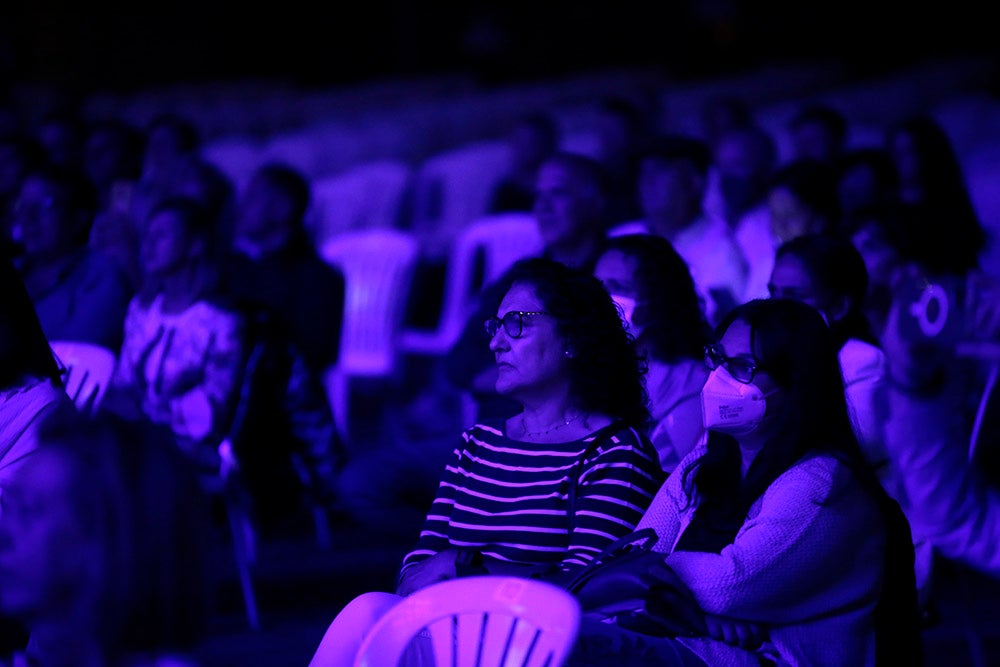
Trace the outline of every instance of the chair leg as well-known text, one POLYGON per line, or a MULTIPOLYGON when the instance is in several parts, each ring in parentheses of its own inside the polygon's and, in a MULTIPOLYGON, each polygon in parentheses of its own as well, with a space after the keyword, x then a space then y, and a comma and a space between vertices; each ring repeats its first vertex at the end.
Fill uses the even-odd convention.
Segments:
POLYGON ((317 540, 318 545, 320 549, 325 550, 331 549, 333 543, 330 529, 328 516, 326 510, 320 507, 313 505, 312 512, 317 540))
POLYGON ((239 499, 227 498, 226 509, 233 545, 235 559, 246 613, 249 626, 254 631, 260 631, 260 623, 251 570, 255 557, 255 533, 243 508, 239 506, 239 499))

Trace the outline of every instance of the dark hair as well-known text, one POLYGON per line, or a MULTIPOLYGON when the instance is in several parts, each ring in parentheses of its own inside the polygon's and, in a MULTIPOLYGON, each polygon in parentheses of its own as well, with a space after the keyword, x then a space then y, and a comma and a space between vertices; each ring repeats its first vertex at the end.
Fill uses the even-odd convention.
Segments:
POLYGON ((778 476, 809 452, 827 452, 843 460, 881 488, 865 461, 850 420, 836 345, 831 331, 817 310, 807 304, 789 299, 756 299, 734 307, 717 326, 714 337, 718 341, 734 321, 743 321, 750 327, 750 346, 757 363, 784 391, 787 404, 776 418, 781 421, 775 435, 755 458, 745 480, 741 479, 739 450, 735 438, 710 430, 707 453, 682 473, 688 496, 695 497, 711 511, 720 512, 731 520, 741 522, 750 506, 778 476))
POLYGON ((254 174, 254 179, 260 179, 286 199, 289 206, 290 218, 284 222, 298 225, 302 224, 311 200, 311 186, 309 180, 298 168, 286 163, 272 161, 259 166, 254 174))
POLYGON ((785 242, 776 250, 776 260, 788 255, 798 258, 816 286, 823 292, 824 301, 843 297, 848 303, 847 313, 838 320, 829 322, 838 350, 850 339, 858 339, 874 345, 879 345, 866 314, 865 309, 869 286, 868 272, 862 255, 851 241, 840 236, 820 233, 803 235, 785 242))
POLYGON ((861 487, 877 505, 885 537, 882 568, 884 577, 874 612, 878 664, 902 656, 910 664, 920 664, 919 617, 914 566, 914 551, 910 526, 898 503, 886 493, 874 471, 867 465, 853 431, 844 394, 842 377, 832 335, 817 311, 804 303, 787 299, 755 300, 738 306, 728 313, 715 331, 718 339, 735 320, 744 321, 750 328, 751 348, 757 361, 786 392, 789 403, 781 413, 782 427, 756 456, 744 481, 740 475, 741 456, 735 438, 710 430, 707 453, 683 471, 683 484, 688 496, 698 503, 694 518, 681 539, 699 539, 716 553, 733 542, 751 507, 773 481, 809 452, 826 452, 846 464, 861 487))
POLYGON ((179 152, 191 154, 200 150, 202 146, 202 138, 200 129, 192 119, 175 112, 162 112, 155 115, 146 125, 145 132, 147 137, 159 131, 165 131, 171 136, 172 142, 179 152))
POLYGON ((619 251, 636 262, 635 279, 639 291, 633 321, 642 330, 640 341, 654 359, 671 362, 686 358, 701 360, 710 330, 688 266, 668 239, 652 234, 630 234, 608 238, 602 252, 619 251))
POLYGON ((846 233, 853 233, 871 217, 883 215, 897 206, 899 194, 899 176, 891 156, 883 147, 866 146, 847 151, 839 157, 835 164, 841 219, 841 226, 846 233), (858 201, 849 199, 843 186, 849 175, 862 170, 868 170, 873 176, 875 190, 870 200, 858 201))
POLYGON ((921 201, 904 204, 900 213, 906 226, 908 242, 901 250, 904 256, 933 272, 963 274, 978 266, 980 253, 986 245, 987 236, 969 192, 962 165, 950 137, 932 116, 925 114, 914 114, 898 121, 887 130, 886 141, 891 150, 891 140, 902 134, 907 135, 913 143, 918 162, 918 177, 922 195, 921 201))
POLYGON ((52 412, 39 427, 39 449, 62 452, 69 458, 73 472, 71 485, 72 503, 83 531, 100 543, 99 609, 95 609, 102 645, 113 656, 139 651, 190 650, 203 636, 208 609, 210 581, 206 549, 209 545, 208 501, 192 468, 166 429, 145 420, 128 421, 104 411, 91 418, 67 407, 52 412))
POLYGON ((29 179, 33 179, 42 181, 57 191, 59 196, 65 202, 67 221, 72 223, 73 227, 63 231, 72 233, 75 246, 82 247, 87 244, 94 219, 98 209, 98 199, 97 192, 89 178, 81 168, 71 166, 44 164, 26 174, 22 184, 29 179))
POLYGON ((532 132, 541 137, 547 149, 547 152, 553 152, 558 149, 560 142, 560 127, 554 116, 543 111, 530 111, 516 117, 514 123, 515 127, 524 127, 529 128, 532 132))
POLYGON ((825 128, 834 143, 838 146, 843 146, 847 140, 848 130, 848 122, 844 113, 834 107, 821 103, 808 103, 798 109, 789 122, 789 127, 795 129, 808 124, 818 124, 825 128))
POLYGON ((177 195, 166 197, 156 202, 147 214, 147 220, 151 219, 156 215, 169 212, 175 214, 181 223, 187 236, 210 242, 216 233, 215 224, 211 211, 204 203, 190 196, 177 195))
POLYGON ((634 341, 624 330, 617 307, 600 281, 590 273, 547 258, 532 257, 516 261, 500 279, 495 308, 514 284, 521 283, 531 285, 546 311, 554 316, 558 335, 572 355, 570 359, 570 381, 572 393, 585 411, 602 412, 624 419, 631 426, 644 429, 649 419, 647 400, 643 379, 645 368, 634 341))
POLYGON ((797 158, 783 164, 771 174, 768 190, 785 189, 791 193, 823 221, 823 231, 830 231, 836 228, 840 219, 839 198, 837 192, 835 172, 832 166, 821 160, 813 158, 797 158))
POLYGON ((697 137, 678 133, 670 133, 653 138, 640 153, 640 160, 657 159, 667 162, 685 161, 691 164, 700 175, 707 176, 712 162, 711 148, 707 142, 697 137))
POLYGON ((557 165, 572 173, 573 177, 602 196, 607 196, 609 192, 609 178, 606 168, 595 158, 579 153, 564 150, 560 150, 555 152, 546 159, 543 164, 557 165))
POLYGON ((9 388, 15 386, 27 376, 49 379, 58 386, 62 386, 61 374, 46 336, 40 323, 35 306, 11 258, 5 256, 0 259, 0 343, 0 388, 9 388))

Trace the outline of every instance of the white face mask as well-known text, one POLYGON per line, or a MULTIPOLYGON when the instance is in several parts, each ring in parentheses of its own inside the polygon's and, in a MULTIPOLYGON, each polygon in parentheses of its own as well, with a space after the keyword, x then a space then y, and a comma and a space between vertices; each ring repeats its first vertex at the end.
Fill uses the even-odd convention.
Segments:
POLYGON ((766 412, 766 397, 774 393, 764 394, 759 387, 752 383, 742 383, 734 379, 724 367, 720 366, 711 372, 701 392, 701 399, 704 425, 708 429, 732 435, 744 435, 752 432, 759 426, 766 412))
POLYGON ((614 303, 618 305, 622 312, 622 318, 628 330, 634 336, 638 334, 632 321, 633 316, 636 305, 636 299, 622 295, 612 294, 611 297, 614 303))

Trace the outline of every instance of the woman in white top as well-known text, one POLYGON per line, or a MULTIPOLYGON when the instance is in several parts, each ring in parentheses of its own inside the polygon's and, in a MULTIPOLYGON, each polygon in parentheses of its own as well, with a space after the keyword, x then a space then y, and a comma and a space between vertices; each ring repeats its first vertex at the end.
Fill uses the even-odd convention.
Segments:
POLYGON ((778 248, 768 288, 771 296, 802 301, 818 309, 828 323, 833 334, 843 375, 847 402, 856 435, 868 460, 885 482, 887 471, 887 457, 882 436, 882 428, 876 409, 876 398, 886 379, 886 357, 866 315, 865 300, 868 290, 868 276, 862 255, 849 240, 830 234, 806 234, 785 242, 778 248))
POLYGON ((114 392, 112 403, 118 411, 131 402, 132 408, 155 423, 168 425, 186 450, 195 455, 202 444, 213 444, 227 424, 236 399, 243 364, 244 322, 238 313, 220 302, 216 294, 217 277, 211 254, 213 232, 209 218, 197 202, 184 198, 171 198, 154 207, 149 215, 141 250, 145 284, 142 293, 131 300, 125 322, 124 341, 109 393, 114 392))
POLYGON ((913 550, 906 518, 864 462, 849 420, 835 347, 829 329, 815 309, 791 299, 764 299, 737 306, 719 326, 705 361, 712 370, 701 394, 708 440, 694 449, 669 476, 637 527, 654 529, 658 538, 654 550, 663 554, 662 572, 650 567, 642 607, 627 614, 588 612, 571 666, 608 665, 830 665, 920 664, 919 620, 913 569, 913 550), (704 623, 687 637, 657 631, 657 620, 677 604, 659 594, 662 582, 668 582, 688 598, 704 623))
POLYGON ((663 469, 668 472, 705 436, 701 412, 700 393, 708 374, 703 361, 704 346, 708 342, 709 326, 688 266, 667 238, 652 234, 631 234, 609 238, 595 265, 594 274, 604 285, 620 308, 627 327, 647 361, 646 387, 649 396, 652 421, 650 437, 657 449, 663 469))

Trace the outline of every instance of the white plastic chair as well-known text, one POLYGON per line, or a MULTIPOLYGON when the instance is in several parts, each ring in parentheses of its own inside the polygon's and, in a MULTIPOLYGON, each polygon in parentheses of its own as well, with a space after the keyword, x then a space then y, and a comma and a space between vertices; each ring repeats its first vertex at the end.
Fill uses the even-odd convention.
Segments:
POLYGON ((403 203, 403 197, 410 180, 412 169, 409 164, 401 160, 388 159, 363 163, 338 173, 315 179, 312 184, 312 203, 309 213, 308 223, 318 247, 333 236, 355 230, 363 229, 396 227, 403 203))
POLYGON ((51 341, 50 345, 57 360, 65 370, 64 381, 66 392, 81 411, 92 414, 98 410, 105 394, 117 361, 117 356, 114 351, 99 345, 76 341, 51 341))
POLYGON ((400 344, 403 351, 409 353, 436 355, 444 354, 459 337, 469 316, 476 308, 476 300, 482 287, 498 278, 510 265, 520 258, 540 253, 544 244, 534 214, 514 212, 484 216, 464 228, 455 239, 447 266, 441 315, 437 327, 430 331, 407 329, 402 334, 400 344), (482 281, 477 281, 477 260, 482 257, 482 281))
POLYGON ((581 610, 575 597, 563 589, 542 581, 516 577, 483 576, 453 579, 429 586, 407 597, 380 619, 363 641, 355 662, 355 667, 396 667, 413 638, 426 629, 429 633, 436 664, 458 667, 559 667, 565 664, 578 636, 581 610))
POLYGON ((339 268, 345 277, 346 291, 338 362, 326 372, 325 383, 336 425, 344 442, 351 443, 349 415, 350 380, 356 377, 394 379, 398 368, 397 346, 419 252, 419 244, 411 233, 390 229, 370 229, 351 232, 331 237, 318 248, 324 260, 339 268))
POLYGON ((418 166, 414 181, 412 227, 420 238, 424 255, 432 259, 442 259, 448 256, 452 242, 464 227, 487 213, 493 189, 508 167, 510 150, 507 142, 500 140, 482 140, 468 143, 430 156, 418 166))

